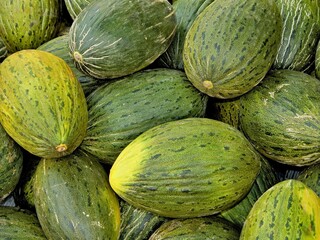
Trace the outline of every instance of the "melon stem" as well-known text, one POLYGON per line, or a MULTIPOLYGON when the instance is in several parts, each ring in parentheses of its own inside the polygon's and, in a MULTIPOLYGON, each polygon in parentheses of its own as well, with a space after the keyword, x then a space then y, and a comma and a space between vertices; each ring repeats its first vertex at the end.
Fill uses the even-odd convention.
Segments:
POLYGON ((81 63, 83 62, 83 58, 81 54, 79 52, 75 51, 73 54, 73 56, 76 62, 81 63))
POLYGON ((56 148, 55 148, 57 152, 63 152, 67 150, 67 145, 65 144, 58 144, 60 145, 56 146, 56 148))

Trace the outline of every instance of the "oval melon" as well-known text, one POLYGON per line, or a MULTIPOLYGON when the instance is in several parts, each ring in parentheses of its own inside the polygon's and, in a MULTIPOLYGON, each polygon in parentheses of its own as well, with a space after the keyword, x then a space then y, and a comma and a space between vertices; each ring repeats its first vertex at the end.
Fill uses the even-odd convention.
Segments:
POLYGON ((84 93, 79 82, 70 68, 65 61, 48 52, 31 49, 16 52, 7 57, 0 66, 0 121, 7 133, 21 146, 29 152, 37 156, 51 158, 58 157, 69 154, 75 150, 80 144, 85 136, 88 118, 87 106, 84 93))

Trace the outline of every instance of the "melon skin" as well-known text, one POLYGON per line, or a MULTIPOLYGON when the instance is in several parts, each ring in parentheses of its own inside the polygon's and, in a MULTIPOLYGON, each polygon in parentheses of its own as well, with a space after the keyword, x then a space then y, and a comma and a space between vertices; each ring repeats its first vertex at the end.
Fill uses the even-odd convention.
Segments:
POLYGON ((22 150, 20 146, 9 136, 0 124, 0 140, 1 144, 0 147, 0 202, 1 202, 14 191, 19 181, 22 172, 23 164, 23 159, 24 159, 22 150))
POLYGON ((133 140, 119 155, 110 169, 109 179, 111 187, 122 199, 135 206, 165 217, 184 218, 206 216, 218 213, 233 206, 243 198, 249 191, 260 170, 261 163, 260 156, 240 131, 225 123, 207 118, 187 118, 161 124, 146 131, 133 140))
POLYGON ((315 240, 320 238, 320 200, 316 193, 299 180, 289 179, 280 182, 268 189, 256 202, 249 213, 240 234, 240 240, 271 239, 277 239, 281 240, 290 239, 313 239, 315 240))
POLYGON ((260 153, 268 158, 281 163, 294 166, 305 166, 318 163, 320 158, 320 150, 319 146, 320 134, 320 97, 319 93, 320 85, 320 81, 314 77, 305 73, 288 69, 271 71, 263 81, 250 92, 240 97, 240 105, 239 116, 241 129, 249 140, 260 153))
POLYGON ((117 240, 119 236, 120 218, 120 209, 118 199, 110 187, 107 174, 102 165, 93 157, 80 151, 77 151, 69 155, 61 158, 51 159, 42 158, 37 166, 34 176, 34 180, 33 184, 35 209, 41 226, 48 239, 104 239, 117 240))
POLYGON ((43 0, 39 1, 27 0, 17 0, 13 1, 2 1, 0 12, 0 35, 7 49, 8 53, 13 53, 25 49, 34 49, 53 38, 57 35, 61 22, 61 16, 62 5, 59 0, 43 0))
POLYGON ((88 119, 88 114, 86 101, 83 89, 71 69, 64 60, 50 53, 44 51, 32 49, 18 51, 12 54, 5 59, 0 66, 0 121, 6 132, 23 148, 30 153, 40 157, 54 158, 67 155, 74 151, 80 144, 85 136, 88 119))
POLYGON ((248 92, 262 80, 271 67, 275 59, 280 42, 282 26, 281 17, 276 5, 273 1, 265 0, 260 1, 252 0, 242 0, 238 1, 230 0, 215 0, 200 13, 194 21, 187 33, 184 44, 183 57, 184 69, 189 79, 196 88, 212 97, 225 99, 238 97, 248 92), (263 31, 257 31, 257 29, 263 29, 263 31))
POLYGON ((129 0, 113 0, 109 1, 101 0, 93 1, 93 2, 84 8, 73 22, 70 29, 69 48, 77 68, 89 75, 99 79, 107 79, 120 77, 134 73, 148 66, 156 60, 169 46, 175 33, 177 24, 174 12, 171 4, 166 0, 137 0, 133 1, 129 0))

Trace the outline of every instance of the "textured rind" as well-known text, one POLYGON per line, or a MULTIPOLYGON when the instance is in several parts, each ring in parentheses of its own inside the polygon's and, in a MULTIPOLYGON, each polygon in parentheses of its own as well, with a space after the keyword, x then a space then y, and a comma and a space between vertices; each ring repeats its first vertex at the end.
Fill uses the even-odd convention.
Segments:
POLYGON ((260 82, 273 64, 281 38, 281 19, 280 14, 274 2, 269 0, 243 0, 239 1, 229 0, 215 0, 198 15, 187 33, 184 45, 183 56, 184 68, 189 79, 199 90, 213 97, 222 98, 231 98, 239 96, 247 92, 260 82), (264 29, 258 32, 257 29, 264 29))
POLYGON ((268 160, 262 157, 261 160, 261 167, 260 171, 249 192, 241 201, 234 206, 221 212, 220 216, 231 222, 237 226, 241 229, 246 219, 249 212, 254 204, 263 193, 271 187, 280 181, 280 180, 276 174, 274 168, 270 164, 268 160))
POLYGON ((320 97, 319 93, 320 87, 320 81, 317 79, 305 73, 292 70, 275 70, 269 74, 262 82, 251 91, 240 98, 240 121, 241 129, 259 152, 266 157, 285 164, 300 166, 310 165, 319 162, 320 158, 320 149, 319 145, 320 137, 320 97))
POLYGON ((0 36, 0 64, 5 58, 6 56, 7 58, 8 53, 7 49, 2 39, 1 38, 0 36))
POLYGON ((233 126, 238 129, 240 129, 240 122, 239 115, 240 111, 239 106, 239 102, 240 97, 235 97, 237 98, 227 99, 217 99, 210 98, 211 101, 209 101, 207 111, 210 116, 215 119, 229 124, 233 126))
POLYGON ((320 41, 318 41, 315 54, 315 69, 314 73, 316 78, 319 79, 320 79, 320 41))
POLYGON ((27 49, 32 49, 36 48, 56 35, 60 24, 60 17, 61 6, 59 0, 43 0, 39 1, 29 0, 15 0, 13 1, 2 1, 0 11, 0 36, 3 40, 9 53, 13 53, 20 50, 27 49))
POLYGON ((0 124, 0 140, 1 144, 0 145, 0 202, 6 198, 15 188, 18 183, 22 171, 23 161, 22 149, 20 147, 5 131, 0 124))
POLYGON ((173 9, 175 12, 177 23, 177 29, 171 43, 167 49, 164 54, 163 54, 157 59, 157 63, 161 66, 168 68, 183 70, 184 69, 183 62, 183 48, 186 34, 192 24, 194 20, 208 5, 215 0, 177 0, 172 3, 173 9))
POLYGON ((97 0, 88 5, 77 17, 72 24, 70 31, 69 47, 71 54, 75 60, 76 66, 84 72, 92 76, 100 79, 115 78, 127 75, 133 73, 146 67, 156 60, 168 47, 176 31, 176 21, 174 12, 170 3, 166 0, 113 0, 109 1, 101 0, 97 0))
POLYGON ((20 209, 15 207, 10 207, 0 206, 0 235, 1 239, 16 240, 22 239, 27 240, 45 240, 47 239, 41 227, 36 215, 32 212, 24 209, 20 209))
POLYGON ((187 118, 161 124, 146 131, 133 140, 120 154, 111 168, 109 180, 111 186, 118 195, 131 204, 151 212, 167 217, 196 217, 215 214, 230 207, 235 204, 248 193, 260 169, 260 157, 242 133, 230 125, 215 120, 204 118, 187 118))
POLYGON ((251 210, 241 231, 240 240, 273 239, 308 239, 313 240, 320 239, 320 200, 316 193, 301 182, 297 180, 289 179, 291 180, 285 180, 276 184, 265 192, 256 202, 251 210))
POLYGON ((223 219, 214 216, 212 217, 206 217, 183 219, 173 219, 168 221, 164 223, 153 233, 149 239, 150 240, 170 239, 177 240, 181 239, 182 240, 211 239, 224 240, 222 239, 231 240, 238 240, 240 235, 240 230, 235 226, 231 223, 223 219))
POLYGON ((311 0, 276 0, 275 3, 280 11, 283 25, 282 32, 281 41, 275 61, 272 67, 274 69, 290 69, 299 71, 303 71, 313 67, 316 49, 320 34, 320 20, 318 15, 319 13, 319 1, 311 0))
POLYGON ((7 57, 0 66, 0 121, 7 133, 22 147, 29 152, 37 156, 51 158, 58 157, 69 154, 77 148, 85 136, 88 118, 86 100, 83 91, 79 82, 66 62, 52 54, 44 51, 31 49, 19 51, 7 57), (56 148, 61 144, 65 144, 68 149, 59 152, 56 148))
POLYGON ((320 163, 318 164, 314 164, 304 169, 300 172, 297 175, 297 180, 299 180, 305 184, 310 188, 320 197, 320 163))
POLYGON ((34 186, 34 200, 36 212, 40 223, 48 239, 75 239, 79 240, 86 239, 107 239, 114 240, 118 239, 120 222, 120 211, 118 199, 110 187, 108 181, 108 177, 104 169, 95 158, 80 152, 74 152, 73 154, 57 159, 42 159, 39 163, 35 173, 34 186))
POLYGON ((72 58, 69 53, 69 46, 68 44, 69 38, 68 34, 64 34, 64 35, 54 38, 38 47, 37 49, 40 50, 49 52, 63 59, 69 66, 72 70, 79 81, 86 96, 90 93, 100 85, 103 84, 99 80, 90 76, 89 76, 78 69, 76 67, 74 63, 72 58))
POLYGON ((188 117, 204 117, 208 97, 196 89, 187 79, 185 73, 179 70, 160 68, 156 68, 138 72, 126 77, 109 82, 98 88, 89 95, 87 99, 89 118, 87 133, 83 141, 80 146, 80 148, 96 156, 104 163, 112 164, 124 147, 140 134, 150 128, 162 123, 188 117))
POLYGON ((135 207, 122 200, 120 203, 121 217, 120 233, 119 240, 144 240, 148 239, 151 235, 161 224, 167 220, 166 218, 157 215, 152 213, 135 207))
POLYGON ((73 20, 77 17, 82 10, 94 0, 64 0, 67 10, 73 20))

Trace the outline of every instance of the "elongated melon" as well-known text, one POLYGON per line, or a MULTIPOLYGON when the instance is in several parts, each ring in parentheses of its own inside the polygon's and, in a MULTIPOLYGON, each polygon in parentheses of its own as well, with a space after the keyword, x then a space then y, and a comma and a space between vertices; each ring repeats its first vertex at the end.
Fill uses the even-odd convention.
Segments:
POLYGON ((48 52, 31 49, 18 51, 12 54, 5 59, 0 66, 0 121, 6 131, 18 144, 31 153, 37 156, 51 158, 63 156, 71 153, 78 147, 85 136, 88 118, 88 114, 85 96, 80 84, 72 71, 65 61, 48 52))
POLYGON ((161 124, 146 131, 133 140, 120 154, 111 168, 109 180, 111 186, 120 197, 135 206, 166 217, 195 217, 215 214, 234 205, 248 193, 260 169, 260 157, 242 133, 235 128, 225 123, 206 118, 187 118, 161 124))

